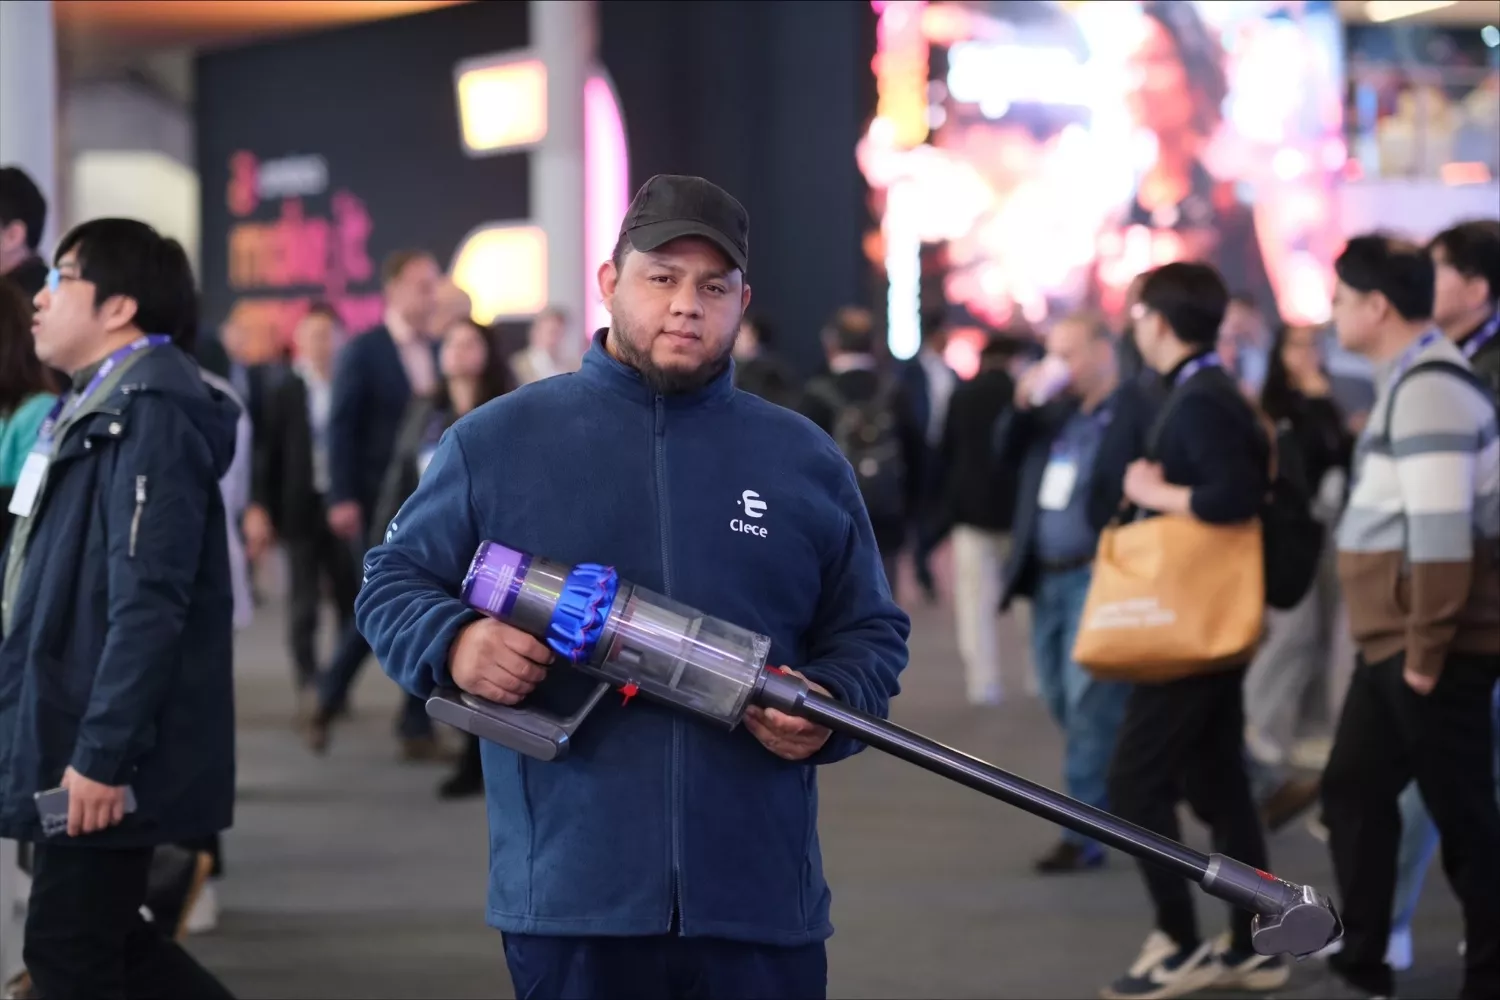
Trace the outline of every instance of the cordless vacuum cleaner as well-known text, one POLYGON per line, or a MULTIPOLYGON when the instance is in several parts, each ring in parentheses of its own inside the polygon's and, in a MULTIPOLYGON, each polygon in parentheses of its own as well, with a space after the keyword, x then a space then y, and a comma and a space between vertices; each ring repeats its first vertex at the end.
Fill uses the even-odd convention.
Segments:
POLYGON ((1253 945, 1260 954, 1312 955, 1342 937, 1342 925, 1328 899, 1311 887, 1294 885, 1221 854, 1207 855, 811 690, 807 681, 766 664, 771 640, 620 579, 611 568, 590 564, 567 566, 486 541, 477 551, 462 587, 462 599, 474 609, 535 636, 572 667, 599 681, 580 708, 563 718, 534 707, 506 707, 458 690, 440 689, 426 703, 432 718, 539 760, 562 761, 580 724, 613 687, 629 698, 639 694, 732 731, 752 704, 816 723, 1170 871, 1200 885, 1205 892, 1253 913, 1253 945))

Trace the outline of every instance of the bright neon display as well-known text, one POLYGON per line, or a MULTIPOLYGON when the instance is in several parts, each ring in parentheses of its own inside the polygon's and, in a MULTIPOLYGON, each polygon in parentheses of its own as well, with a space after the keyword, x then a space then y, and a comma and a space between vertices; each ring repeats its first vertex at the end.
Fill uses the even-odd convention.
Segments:
POLYGON ((952 322, 979 328, 1040 325, 1078 307, 1094 307, 1121 323, 1129 284, 1141 271, 1173 259, 1204 259, 1219 268, 1232 288, 1289 322, 1322 322, 1328 317, 1332 260, 1341 242, 1332 196, 1347 157, 1342 138, 1342 59, 1339 22, 1328 1, 1087 0, 1072 3, 1012 5, 925 4, 919 18, 937 79, 923 82, 928 135, 917 145, 888 113, 913 86, 906 62, 888 57, 886 47, 911 43, 889 23, 898 4, 877 4, 881 109, 857 150, 860 167, 871 187, 881 238, 866 243, 890 281, 890 348, 900 358, 914 351, 919 299, 914 246, 929 245, 952 322))
POLYGON ((584 93, 585 111, 585 260, 583 270, 587 323, 584 329, 589 332, 609 325, 609 315, 599 297, 596 276, 598 266, 611 255, 620 225, 628 208, 630 198, 628 153, 624 123, 613 87, 601 70, 587 80, 584 93))

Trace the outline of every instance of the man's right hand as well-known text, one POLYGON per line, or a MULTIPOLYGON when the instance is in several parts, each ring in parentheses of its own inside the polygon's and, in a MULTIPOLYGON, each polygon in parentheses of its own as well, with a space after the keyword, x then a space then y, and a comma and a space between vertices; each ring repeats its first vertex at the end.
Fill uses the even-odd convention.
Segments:
POLYGON ((330 528, 336 536, 347 541, 352 541, 360 536, 362 529, 362 513, 358 502, 350 500, 340 502, 330 507, 327 513, 327 520, 330 528))
POLYGON ((484 617, 462 629, 450 649, 448 667, 455 684, 464 691, 503 705, 515 705, 525 698, 546 675, 546 667, 553 659, 553 652, 533 636, 510 625, 484 617))
POLYGON ((251 504, 245 510, 242 521, 242 527, 247 557, 251 563, 256 562, 269 550, 275 538, 274 528, 266 509, 258 504, 251 504))
POLYGON ((1035 389, 1045 375, 1044 366, 1040 362, 1029 366, 1016 380, 1013 404, 1017 410, 1029 410, 1033 408, 1032 397, 1035 389))

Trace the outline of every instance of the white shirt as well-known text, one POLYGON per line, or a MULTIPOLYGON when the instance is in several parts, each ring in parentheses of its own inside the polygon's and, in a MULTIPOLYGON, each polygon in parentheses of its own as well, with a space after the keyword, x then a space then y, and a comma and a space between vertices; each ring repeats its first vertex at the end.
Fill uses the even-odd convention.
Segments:
POLYGON ((323 378, 307 364, 299 362, 294 369, 306 387, 309 429, 311 434, 314 487, 318 493, 326 496, 331 488, 331 476, 329 471, 327 437, 331 406, 331 382, 323 378))
POLYGON ((386 309, 384 323, 396 344, 413 396, 428 395, 435 389, 437 378, 436 365, 431 346, 425 337, 406 323, 402 317, 392 309, 386 309))
POLYGON ((957 383, 957 375, 936 352, 924 348, 919 353, 917 359, 927 379, 930 404, 926 436, 928 444, 936 447, 941 443, 949 404, 957 383))

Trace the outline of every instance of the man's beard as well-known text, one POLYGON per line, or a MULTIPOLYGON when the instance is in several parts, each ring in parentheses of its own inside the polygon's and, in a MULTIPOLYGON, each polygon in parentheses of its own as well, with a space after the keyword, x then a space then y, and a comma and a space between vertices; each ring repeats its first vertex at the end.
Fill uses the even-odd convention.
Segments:
POLYGON ((621 331, 617 321, 609 328, 608 339, 617 358, 637 371, 648 386, 655 392, 662 395, 676 395, 694 392, 704 387, 720 375, 729 364, 737 334, 731 335, 719 354, 693 369, 666 369, 656 364, 650 355, 650 344, 644 352, 638 348, 632 338, 621 331))

